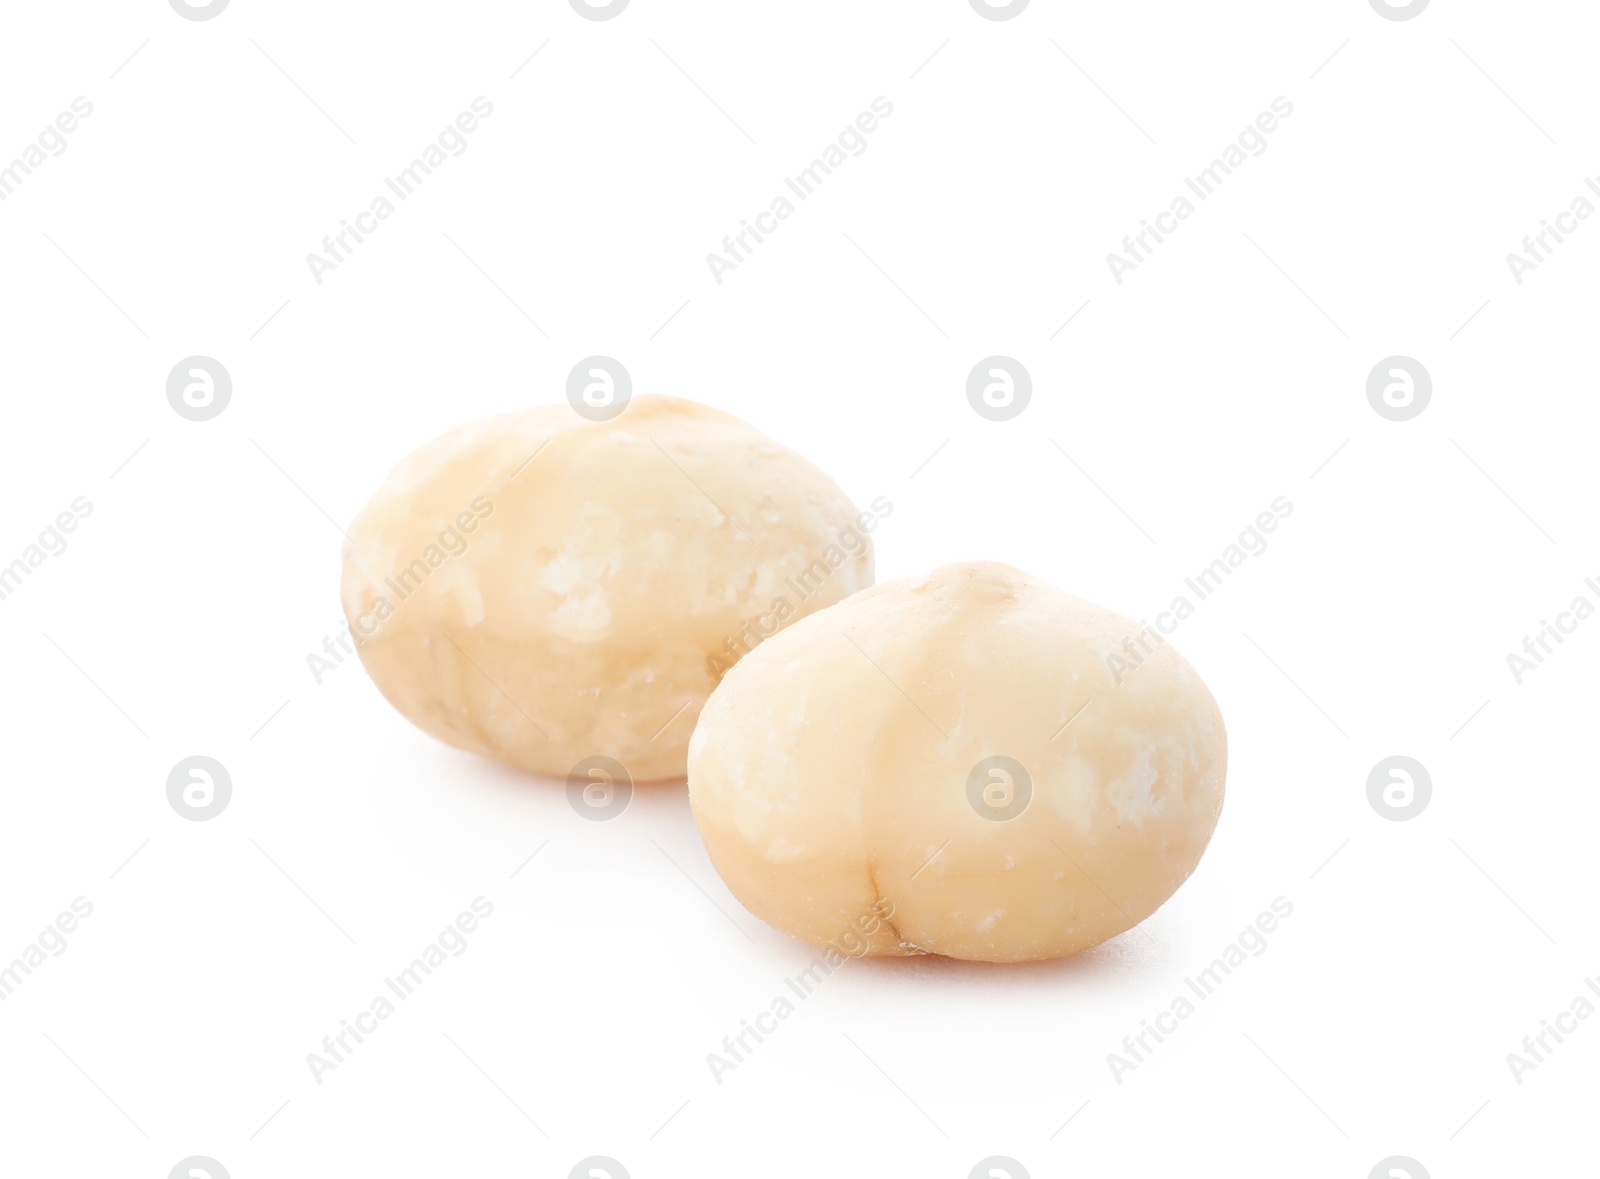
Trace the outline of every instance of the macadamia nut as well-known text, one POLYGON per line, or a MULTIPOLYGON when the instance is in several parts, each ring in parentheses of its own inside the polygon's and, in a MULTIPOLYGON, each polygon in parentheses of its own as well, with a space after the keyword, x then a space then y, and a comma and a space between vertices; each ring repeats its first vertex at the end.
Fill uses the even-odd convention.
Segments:
POLYGON ((363 663, 388 701, 417 726, 450 744, 548 775, 566 776, 582 758, 615 758, 635 781, 683 777, 686 745, 699 711, 722 673, 755 644, 784 625, 872 584, 873 559, 869 533, 892 504, 861 514, 823 472, 736 418, 691 401, 642 395, 611 421, 587 421, 564 405, 532 409, 457 427, 402 461, 353 523, 344 552, 342 599, 363 663))
POLYGON ((690 803, 713 863, 734 894, 759 918, 814 945, 828 945, 875 913, 865 954, 929 954, 996 962, 1048 959, 1076 953, 1127 930, 1155 911, 1194 870, 1218 820, 1223 799, 1227 739, 1218 706, 1196 673, 1171 646, 1145 635, 1135 663, 1122 641, 1144 633, 1138 625, 1003 564, 979 562, 948 565, 926 576, 879 585, 801 621, 765 643, 734 667, 708 701, 689 746, 690 803))

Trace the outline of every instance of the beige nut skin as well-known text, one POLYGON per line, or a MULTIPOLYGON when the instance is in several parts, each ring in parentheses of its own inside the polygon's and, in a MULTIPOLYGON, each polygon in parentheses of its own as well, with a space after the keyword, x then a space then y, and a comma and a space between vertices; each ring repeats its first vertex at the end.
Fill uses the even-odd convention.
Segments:
POLYGON ((350 527, 340 595, 363 663, 385 697, 418 727, 447 743, 540 773, 565 777, 579 760, 598 755, 617 759, 636 782, 682 778, 689 734, 719 675, 766 632, 872 584, 871 513, 860 513, 823 472, 732 416, 688 400, 641 395, 609 422, 586 421, 566 405, 535 408, 458 427, 402 460, 350 527))
POLYGON ((759 647, 729 672, 701 714, 689 751, 689 800, 713 863, 734 894, 755 914, 785 933, 822 947, 852 929, 868 929, 866 955, 933 954, 994 963, 1051 959, 1076 953, 1127 930, 1155 911, 1194 870, 1218 821, 1223 799, 1227 739, 1218 706, 1196 673, 1174 649, 1130 621, 999 563, 972 561, 877 586, 799 622, 759 647), (1005 819, 1024 792, 1021 782, 974 767, 997 754, 1020 762, 1032 786, 1021 813, 1005 819))

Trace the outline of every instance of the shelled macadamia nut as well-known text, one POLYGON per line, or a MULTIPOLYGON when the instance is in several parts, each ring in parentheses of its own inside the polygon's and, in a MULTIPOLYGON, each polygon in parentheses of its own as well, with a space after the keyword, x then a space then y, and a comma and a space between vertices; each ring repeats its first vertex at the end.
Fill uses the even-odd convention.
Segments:
POLYGON ((388 701, 417 726, 450 744, 548 775, 567 776, 585 759, 610 759, 633 782, 683 777, 687 742, 701 708, 722 674, 751 648, 789 623, 872 584, 873 556, 869 534, 893 507, 882 500, 861 513, 820 469, 731 416, 688 400, 641 395, 608 421, 587 420, 565 405, 536 408, 458 427, 401 461, 352 525, 344 555, 342 602, 363 663, 388 701))
POLYGON ((1155 633, 1003 564, 972 561, 878 586, 799 622, 754 651, 729 673, 703 710, 689 750, 689 800, 713 863, 732 891, 753 913, 783 931, 820 947, 861 929, 870 955, 937 954, 999 963, 1068 956, 1124 932, 1157 910, 1193 872, 1217 823, 1223 800, 1227 740, 1219 708, 1193 668, 1155 633))

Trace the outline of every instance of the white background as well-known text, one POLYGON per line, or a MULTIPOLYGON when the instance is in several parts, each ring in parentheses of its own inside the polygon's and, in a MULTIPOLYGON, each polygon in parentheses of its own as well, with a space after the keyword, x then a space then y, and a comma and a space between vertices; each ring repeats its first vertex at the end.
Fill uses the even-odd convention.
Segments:
POLYGON ((19 954, 78 895, 95 911, 0 1007, 0 1174, 164 1177, 181 1157, 210 1155, 234 1176, 558 1175, 597 1153, 650 1176, 966 1175, 981 1157, 1006 1154, 1033 1174, 1351 1176, 1405 1154, 1436 1178, 1562 1172, 1591 1157, 1600 1020, 1591 1020, 1518 1084, 1505 1059, 1600 974, 1593 910, 1595 619, 1517 685, 1505 657, 1600 575, 1592 524, 1596 220, 1518 285, 1504 258, 1598 173, 1591 5, 1437 0, 1415 21, 1385 21, 1364 1, 1121 4, 1036 0, 1012 21, 982 20, 965 0, 779 5, 637 0, 614 21, 584 21, 562 0, 447 5, 235 1, 214 21, 183 20, 163 1, 7 5, 0 34, 0 162, 12 158, 80 94, 95 111, 0 207, 0 563, 11 561, 77 496, 94 511, 0 608, 0 705, 9 756, 0 821, 0 962, 19 954), (709 867, 680 786, 643 790, 617 822, 580 820, 561 787, 443 748, 403 721, 353 662, 315 682, 305 660, 337 627, 340 532, 398 458, 456 422, 562 399, 567 370, 593 352, 621 359, 641 391, 691 396, 739 415, 828 470, 859 504, 886 495, 896 508, 876 534, 880 580, 967 558, 1000 558, 1137 619, 1152 617, 1279 495, 1294 513, 1173 638, 1219 699, 1231 735, 1227 806, 1198 873, 1145 925, 1070 961, 1007 968, 934 959, 849 962, 720 1085, 705 1060, 813 956, 742 910, 709 867), (424 988, 319 1085, 305 1059, 480 894, 495 912, 424 988), (881 94, 895 111, 810 201, 719 286, 705 259, 881 94), (319 286, 305 260, 480 94, 495 111, 423 188, 319 286), (1143 1066, 1115 1081, 1105 1061, 1278 895, 1295 913, 1143 1066), (1280 95, 1294 115, 1122 285, 1105 259, 1280 95), (1035 395, 1020 418, 986 422, 965 401, 967 371, 996 352, 1027 365, 1035 395), (218 819, 189 823, 167 804, 166 773, 192 753, 223 761, 235 793, 218 819), (235 382, 222 416, 195 424, 166 404, 167 372, 194 353, 218 358, 235 382), (1435 792, 1419 819, 1391 823, 1367 803, 1367 772, 1392 753, 1421 760, 1435 792), (1426 412, 1396 424, 1367 404, 1366 374, 1387 355, 1415 356, 1435 383, 1426 412))

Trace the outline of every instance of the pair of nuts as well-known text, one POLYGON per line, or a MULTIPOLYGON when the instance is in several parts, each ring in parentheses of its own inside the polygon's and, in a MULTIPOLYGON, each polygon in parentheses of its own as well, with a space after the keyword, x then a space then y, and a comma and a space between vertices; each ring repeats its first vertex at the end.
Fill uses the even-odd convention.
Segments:
POLYGON ((618 418, 591 423, 559 405, 457 427, 401 462, 350 528, 341 595, 364 664, 384 695, 412 722, 444 742, 555 777, 596 754, 620 761, 639 782, 687 777, 691 806, 714 865, 738 899, 774 927, 821 946, 878 912, 864 953, 1016 961, 1067 956, 1129 929, 1158 908, 1196 867, 1222 806, 1227 741, 1218 707, 1195 672, 1169 645, 1155 646, 1132 673, 1109 670, 1138 625, 995 562, 965 562, 874 588, 871 533, 890 505, 862 512, 819 469, 731 416, 687 400, 638 396, 618 418))

